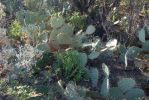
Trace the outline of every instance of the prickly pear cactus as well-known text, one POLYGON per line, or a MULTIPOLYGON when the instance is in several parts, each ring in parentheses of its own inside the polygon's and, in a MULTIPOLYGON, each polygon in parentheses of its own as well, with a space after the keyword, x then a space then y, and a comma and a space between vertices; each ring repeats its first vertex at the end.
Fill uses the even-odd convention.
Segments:
POLYGON ((65 22, 65 21, 62 16, 52 16, 50 20, 50 24, 52 28, 58 28, 62 26, 65 22))
POLYGON ((90 71, 90 80, 91 78, 92 87, 97 87, 97 85, 99 77, 99 72, 97 68, 91 68, 90 71))
POLYGON ((59 31, 55 29, 54 28, 50 34, 49 43, 51 48, 52 45, 52 48, 56 48, 55 49, 59 48, 57 38, 56 36, 59 34, 59 31))
POLYGON ((134 80, 130 78, 124 78, 118 82, 118 86, 121 90, 121 91, 125 92, 134 87, 136 84, 134 80))
POLYGON ((69 35, 66 33, 60 33, 56 36, 56 40, 60 46, 60 44, 67 44, 69 45, 72 44, 72 40, 70 36, 71 35, 69 35))
POLYGON ((143 50, 145 51, 149 51, 149 40, 144 43, 143 44, 143 50))
POLYGON ((135 80, 134 80, 130 78, 124 78, 118 82, 118 87, 114 87, 110 89, 109 96, 110 100, 112 99, 113 100, 120 100, 124 99, 129 100, 137 100, 145 95, 144 91, 142 89, 136 88, 135 87, 136 83, 135 80))
POLYGON ((110 72, 108 66, 104 63, 103 62, 102 67, 105 77, 101 85, 101 87, 100 94, 105 97, 107 97, 109 94, 109 90, 110 88, 109 83, 110 85, 109 80, 109 76, 110 72))
POLYGON ((66 46, 66 48, 70 46, 75 43, 74 40, 75 36, 73 34, 74 28, 75 27, 68 23, 65 23, 65 21, 63 17, 59 15, 52 15, 50 21, 50 25, 53 29, 50 34, 50 38, 49 39, 51 44, 56 48, 61 48, 61 46, 66 46))
POLYGON ((62 33, 66 33, 72 36, 74 31, 74 26, 73 26, 70 24, 68 24, 64 23, 64 25, 58 30, 62 33))

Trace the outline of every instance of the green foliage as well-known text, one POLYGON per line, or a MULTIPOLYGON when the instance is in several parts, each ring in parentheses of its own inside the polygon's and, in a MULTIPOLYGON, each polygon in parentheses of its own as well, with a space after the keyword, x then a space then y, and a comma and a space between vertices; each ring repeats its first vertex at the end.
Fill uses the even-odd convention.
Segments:
POLYGON ((80 15, 80 13, 79 12, 75 12, 71 15, 69 15, 69 17, 67 19, 69 22, 77 28, 80 29, 85 29, 86 27, 86 23, 87 25, 86 20, 86 16, 80 15))
MULTIPOLYGON (((100 14, 96 14, 97 11, 99 13, 101 7, 104 2, 99 4, 97 2, 96 6, 98 6, 97 10, 92 12, 91 10, 95 8, 95 6, 89 7, 92 0, 88 0, 89 2, 86 2, 87 0, 79 1, 84 5, 79 8, 85 8, 80 10, 84 10, 82 14, 78 12, 70 13, 72 14, 66 13, 66 18, 61 14, 67 10, 63 3, 67 3, 70 9, 71 5, 69 0, 23 0, 24 4, 24 9, 27 10, 23 10, 18 6, 22 7, 21 0, 0 0, 6 7, 6 14, 13 15, 9 17, 13 17, 15 14, 16 19, 11 25, 8 30, 8 34, 13 37, 18 39, 25 34, 35 43, 33 43, 35 50, 25 57, 27 60, 22 59, 22 58, 29 50, 21 55, 17 53, 12 55, 15 55, 19 57, 14 59, 19 61, 21 59, 20 68, 16 64, 13 68, 9 74, 9 81, 19 86, 13 86, 6 89, 7 94, 15 97, 20 100, 29 99, 36 92, 29 86, 17 84, 15 80, 21 79, 21 82, 24 82, 24 77, 30 75, 30 71, 34 71, 31 73, 35 75, 40 75, 39 80, 31 80, 30 84, 40 84, 40 86, 35 86, 36 90, 41 92, 49 96, 48 100, 50 99, 59 99, 56 97, 51 97, 57 95, 57 94, 52 93, 52 95, 49 93, 51 92, 47 84, 43 87, 43 83, 53 83, 53 76, 49 77, 48 69, 49 67, 55 70, 54 77, 55 80, 55 72, 58 77, 56 80, 60 78, 66 82, 71 81, 78 82, 86 78, 88 69, 86 67, 89 58, 92 61, 98 57, 102 62, 110 58, 115 52, 113 53, 114 50, 118 49, 118 51, 126 63, 127 57, 134 58, 143 50, 145 51, 149 51, 149 42, 146 37, 149 32, 147 27, 141 29, 138 33, 138 37, 142 44, 142 49, 134 46, 127 49, 121 45, 117 48, 118 43, 117 39, 113 39, 104 44, 102 44, 99 38, 93 37, 92 38, 93 34, 96 30, 95 26, 92 25, 86 26, 88 21, 100 28, 100 24, 102 24, 103 28, 107 29, 109 26, 116 27, 116 31, 119 30, 119 26, 123 25, 123 23, 127 24, 128 18, 121 18, 124 20, 120 20, 121 16, 119 12, 118 13, 119 3, 115 8, 111 8, 112 13, 107 13, 107 15, 112 15, 112 23, 104 23, 108 20, 103 21, 103 23, 100 23, 100 18, 100 14), (48 40, 53 46, 54 44, 53 48, 57 50, 72 47, 82 52, 72 49, 66 50, 63 52, 58 52, 55 60, 55 56, 50 52, 51 47, 47 44, 48 40), (32 55, 36 50, 43 51, 43 54, 38 57, 36 55, 32 55), (33 61, 33 62, 28 64, 32 67, 30 68, 23 68, 27 66, 27 61, 33 61), (80 31, 74 35, 74 32, 80 29, 86 30, 84 32, 80 31), (63 8, 63 12, 56 13, 56 10, 58 11, 63 8), (85 49, 89 54, 83 53, 85 49), (33 59, 28 59, 31 55, 33 59), (92 41, 97 40, 97 43, 92 41), (39 58, 37 61, 35 57, 39 58), (55 12, 52 14, 53 9, 55 12), (49 38, 49 34, 50 32, 50 40, 49 38), (91 14, 88 16, 89 12, 91 14), (55 62, 53 66, 54 60, 55 62), (41 83, 38 81, 42 81, 41 83)), ((132 79, 124 78, 118 82, 118 87, 114 87, 110 89, 109 75, 110 75, 109 67, 103 63, 102 67, 104 75, 105 76, 101 84, 101 88, 100 93, 104 97, 116 100, 120 100, 125 98, 129 100, 134 100, 140 97, 144 96, 144 91, 138 88, 135 88, 136 82, 132 79)), ((72 83, 66 84, 62 84, 66 86, 63 92, 68 99, 75 100, 81 100, 83 99, 77 89, 76 85, 72 83)), ((97 87, 99 77, 99 73, 97 68, 91 68, 89 73, 91 82, 93 87, 97 87)), ((4 9, 5 8, 0 2, 0 20, 5 14, 4 9)), ((0 90, 3 90, 3 85, 0 84, 0 90)), ((77 1, 73 0, 73 2, 77 4, 77 1)), ((148 59, 149 55, 144 56, 148 59)), ((110 33, 112 29, 108 29, 110 33)), ((24 52, 24 49, 19 48, 24 52)), ((109 2, 112 4, 113 0, 109 2)), ((135 29, 133 26, 131 30, 135 29)), ((61 89, 57 89, 58 92, 61 89)), ((4 84, 6 83, 0 82, 4 84)), ((50 84, 50 88, 52 87, 50 84)), ((104 17, 108 18, 107 16, 104 17)))
POLYGON ((86 73, 85 68, 85 66, 80 66, 83 64, 80 64, 80 63, 82 59, 80 57, 80 53, 78 51, 74 50, 68 50, 68 51, 60 53, 58 53, 57 57, 57 61, 55 65, 56 67, 56 72, 58 76, 62 78, 63 76, 64 80, 70 81, 69 80, 79 81, 84 78, 86 73))
POLYGON ((15 38, 19 38, 23 35, 22 30, 22 25, 19 23, 21 22, 19 22, 15 20, 14 22, 13 20, 13 22, 9 28, 8 31, 9 29, 8 34, 9 35, 15 38))

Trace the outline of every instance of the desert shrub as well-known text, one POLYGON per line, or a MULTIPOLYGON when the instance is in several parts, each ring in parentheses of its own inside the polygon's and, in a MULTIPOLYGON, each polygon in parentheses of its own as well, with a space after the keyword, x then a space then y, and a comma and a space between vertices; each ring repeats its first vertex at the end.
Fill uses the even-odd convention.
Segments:
POLYGON ((13 20, 13 22, 9 28, 8 31, 8 35, 15 38, 19 38, 23 35, 22 30, 22 25, 19 23, 21 22, 19 22, 15 20, 14 22, 13 20))
POLYGON ((86 16, 85 15, 81 15, 79 12, 76 12, 72 13, 71 17, 69 14, 68 20, 71 24, 75 26, 76 28, 83 29, 85 28, 87 23, 86 22, 86 16))

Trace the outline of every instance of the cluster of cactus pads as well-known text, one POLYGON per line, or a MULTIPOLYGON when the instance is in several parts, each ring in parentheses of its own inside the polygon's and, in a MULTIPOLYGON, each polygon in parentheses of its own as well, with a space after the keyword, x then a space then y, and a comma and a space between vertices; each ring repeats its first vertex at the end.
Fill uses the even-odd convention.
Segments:
MULTIPOLYGON (((149 40, 147 38, 149 35, 149 26, 144 26, 142 29, 141 28, 139 32, 138 30, 138 37, 140 41, 139 41, 141 45, 141 49, 140 47, 133 46, 128 48, 128 49, 125 53, 125 64, 127 67, 127 59, 131 59, 129 58, 134 59, 137 57, 143 52, 149 52, 149 40)), ((146 54, 142 56, 146 57, 143 59, 148 60, 149 60, 149 53, 146 54)))
MULTIPOLYGON (((80 47, 82 42, 80 38, 81 38, 81 37, 80 33, 78 36, 78 34, 76 35, 72 34, 74 33, 74 26, 72 24, 68 23, 67 24, 65 20, 62 16, 58 15, 53 15, 52 17, 51 15, 50 21, 50 23, 49 21, 51 28, 52 26, 52 32, 51 30, 49 41, 51 43, 49 43, 53 48, 57 49, 62 48, 60 49, 65 49, 69 47, 73 47, 77 48, 80 47)), ((95 29, 95 27, 91 25, 89 26, 88 27, 84 33, 84 35, 89 34, 90 34, 94 33, 95 29)), ((81 35, 83 33, 82 31, 81 35)))
POLYGON ((72 44, 73 36, 73 31, 74 27, 72 25, 65 23, 65 19, 64 21, 63 17, 59 16, 51 16, 50 22, 50 26, 53 28, 50 34, 50 39, 49 37, 50 46, 51 44, 53 48, 57 49, 61 46, 63 45, 70 46, 72 44))

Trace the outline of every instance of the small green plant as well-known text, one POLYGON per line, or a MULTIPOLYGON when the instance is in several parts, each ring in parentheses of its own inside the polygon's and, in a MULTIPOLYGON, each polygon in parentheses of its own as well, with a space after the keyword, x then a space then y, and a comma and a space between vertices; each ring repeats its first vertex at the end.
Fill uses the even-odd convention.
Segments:
POLYGON ((74 12, 69 18, 68 16, 68 21, 77 28, 81 29, 85 29, 87 23, 86 22, 86 16, 79 15, 81 14, 78 12, 74 12))
POLYGON ((81 57, 82 55, 82 53, 77 52, 79 51, 73 50, 68 50, 68 51, 60 53, 57 54, 57 61, 55 67, 56 67, 56 71, 57 75, 65 80, 69 81, 71 80, 75 81, 79 81, 84 78, 86 74, 86 70, 85 66, 87 62, 83 59, 87 59, 87 57, 85 57, 85 54, 83 58, 81 57))
POLYGON ((15 38, 19 38, 23 35, 22 30, 22 25, 20 24, 21 23, 15 20, 11 25, 9 28, 8 34, 13 37, 15 38))

